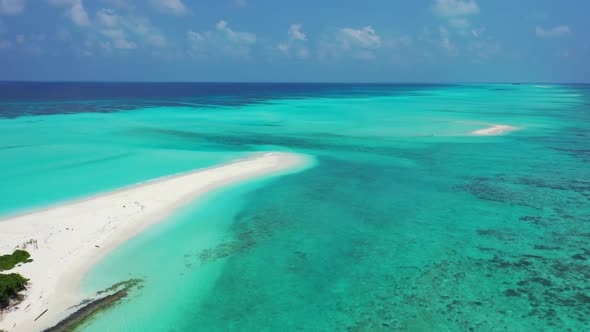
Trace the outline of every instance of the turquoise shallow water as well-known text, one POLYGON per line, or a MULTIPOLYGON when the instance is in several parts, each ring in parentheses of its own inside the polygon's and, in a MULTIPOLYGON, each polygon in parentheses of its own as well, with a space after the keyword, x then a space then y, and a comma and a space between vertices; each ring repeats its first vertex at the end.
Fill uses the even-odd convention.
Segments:
POLYGON ((317 165, 299 173, 238 185, 211 194, 125 244, 96 266, 83 283, 82 291, 89 294, 124 279, 142 277, 146 283, 123 303, 86 324, 81 331, 341 331, 407 330, 412 331, 588 331, 590 310, 590 89, 586 86, 486 85, 392 87, 366 88, 371 93, 344 93, 351 87, 339 87, 339 93, 324 93, 294 98, 268 98, 261 102, 234 105, 158 106, 111 113, 87 113, 25 116, 0 121, 2 179, 0 210, 6 214, 198 167, 205 167, 260 150, 287 150, 315 156, 317 165), (472 137, 467 133, 496 123, 518 126, 521 130, 497 137, 472 137))

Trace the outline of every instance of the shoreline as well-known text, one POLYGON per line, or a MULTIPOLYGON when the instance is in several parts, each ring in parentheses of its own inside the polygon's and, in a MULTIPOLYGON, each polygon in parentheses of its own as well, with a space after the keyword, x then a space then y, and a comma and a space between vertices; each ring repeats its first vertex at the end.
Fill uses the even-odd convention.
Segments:
POLYGON ((513 131, 519 130, 520 128, 508 125, 493 125, 491 126, 486 128, 475 130, 470 133, 471 135, 480 136, 493 136, 500 135, 513 131))
POLYGON ((310 162, 306 156, 290 153, 260 153, 222 165, 159 178, 90 197, 0 219, 0 252, 11 252, 17 247, 30 251, 33 262, 16 267, 12 271, 31 279, 23 301, 0 316, 0 330, 13 331, 40 331, 55 325, 76 310, 75 306, 84 300, 79 292, 79 283, 92 266, 114 249, 150 226, 163 220, 176 210, 210 191, 229 185, 266 176, 285 174, 301 169, 310 162), (43 311, 47 311, 37 321, 33 321, 43 311), (33 239, 36 245, 25 244, 33 239))

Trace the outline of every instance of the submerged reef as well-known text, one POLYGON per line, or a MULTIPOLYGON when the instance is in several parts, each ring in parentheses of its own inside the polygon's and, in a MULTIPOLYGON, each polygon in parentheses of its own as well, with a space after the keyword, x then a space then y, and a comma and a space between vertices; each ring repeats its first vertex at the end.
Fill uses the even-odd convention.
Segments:
POLYGON ((217 281, 211 297, 205 299, 196 319, 204 328, 232 324, 246 330, 256 328, 261 321, 286 330, 304 330, 310 326, 341 331, 434 331, 438 330, 461 331, 582 331, 590 316, 590 268, 588 182, 568 180, 559 181, 530 176, 500 174, 474 178, 458 177, 455 182, 441 184, 436 195, 424 197, 419 189, 398 194, 394 191, 360 200, 358 181, 380 193, 372 176, 381 172, 384 177, 395 177, 396 169, 381 168, 368 173, 365 167, 323 159, 324 165, 332 164, 331 173, 338 172, 338 182, 318 168, 304 173, 306 188, 299 188, 285 180, 279 185, 261 189, 252 195, 268 198, 237 217, 228 237, 219 245, 185 258, 206 263, 227 258, 223 274, 217 281), (395 214, 389 213, 389 207, 400 207, 395 214), (275 321, 267 323, 270 315, 275 321))
POLYGON ((115 306, 128 296, 131 289, 135 287, 140 288, 143 280, 139 279, 131 279, 117 283, 106 289, 97 292, 97 295, 108 293, 110 294, 96 300, 90 301, 84 301, 81 305, 82 307, 68 317, 52 327, 45 330, 44 332, 69 332, 74 331, 79 327, 90 320, 96 315, 115 306))
POLYGON ((225 239, 217 246, 212 248, 206 249, 194 255, 189 254, 185 255, 185 266, 190 267, 192 266, 190 259, 195 256, 201 263, 207 263, 249 250, 260 242, 270 237, 276 231, 286 226, 277 216, 273 216, 273 212, 264 211, 259 214, 251 217, 238 217, 233 229, 232 235, 225 239))

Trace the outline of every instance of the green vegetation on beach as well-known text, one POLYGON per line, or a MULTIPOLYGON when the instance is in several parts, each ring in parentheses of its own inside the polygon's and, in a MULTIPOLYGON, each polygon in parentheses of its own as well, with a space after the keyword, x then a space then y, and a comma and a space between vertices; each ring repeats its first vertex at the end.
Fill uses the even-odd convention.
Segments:
MULTIPOLYGON (((28 279, 17 273, 13 273, 9 274, 0 274, 0 310, 9 306, 11 300, 19 300, 23 297, 19 293, 25 289, 28 282, 28 279)), ((24 263, 31 262, 30 255, 27 251, 21 250, 16 250, 11 254, 0 256, 0 271, 10 270, 20 263, 24 263)))
POLYGON ((0 256, 0 271, 10 270, 20 263, 31 262, 30 255, 27 251, 21 250, 15 250, 12 254, 4 255, 0 256))
POLYGON ((14 299, 19 300, 22 296, 18 293, 25 289, 28 282, 28 280, 19 274, 15 273, 9 274, 0 274, 0 309, 4 309, 9 305, 10 301, 14 299))

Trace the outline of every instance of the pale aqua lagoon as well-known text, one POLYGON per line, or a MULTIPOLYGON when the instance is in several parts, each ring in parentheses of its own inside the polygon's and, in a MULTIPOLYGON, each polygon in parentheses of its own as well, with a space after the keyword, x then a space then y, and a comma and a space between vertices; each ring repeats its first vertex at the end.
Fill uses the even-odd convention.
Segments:
POLYGON ((0 120, 0 213, 7 215, 140 182, 161 176, 219 164, 258 151, 281 150, 312 155, 318 163, 300 172, 241 184, 212 193, 124 244, 98 264, 84 280, 81 291, 88 295, 122 280, 141 277, 145 284, 122 303, 85 324, 82 331, 589 331, 590 303, 590 85, 493 85, 387 86, 308 86, 277 92, 266 86, 250 87, 254 92, 236 97, 230 94, 194 101, 188 92, 181 98, 167 96, 158 102, 101 100, 4 102, 5 118, 0 120), (501 136, 475 137, 468 133, 495 124, 507 124, 521 129, 501 136), (28 114, 14 113, 21 106, 28 114))

